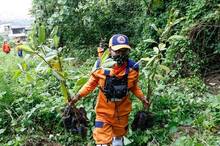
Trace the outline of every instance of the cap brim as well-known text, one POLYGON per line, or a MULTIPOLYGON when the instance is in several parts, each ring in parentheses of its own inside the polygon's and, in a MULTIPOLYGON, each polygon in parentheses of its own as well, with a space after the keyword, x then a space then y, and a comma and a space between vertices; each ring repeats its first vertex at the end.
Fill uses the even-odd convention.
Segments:
POLYGON ((111 49, 114 51, 121 50, 119 49, 125 48, 130 49, 132 48, 128 45, 114 45, 116 46, 111 46, 111 49))

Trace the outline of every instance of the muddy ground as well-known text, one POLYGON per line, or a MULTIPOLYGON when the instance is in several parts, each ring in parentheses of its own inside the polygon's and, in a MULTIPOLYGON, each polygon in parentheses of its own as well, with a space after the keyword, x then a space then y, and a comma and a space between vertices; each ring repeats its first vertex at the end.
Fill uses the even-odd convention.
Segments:
POLYGON ((220 94, 220 69, 218 73, 217 70, 215 73, 211 73, 211 74, 205 76, 204 79, 205 84, 209 86, 211 91, 212 91, 213 94, 220 94))

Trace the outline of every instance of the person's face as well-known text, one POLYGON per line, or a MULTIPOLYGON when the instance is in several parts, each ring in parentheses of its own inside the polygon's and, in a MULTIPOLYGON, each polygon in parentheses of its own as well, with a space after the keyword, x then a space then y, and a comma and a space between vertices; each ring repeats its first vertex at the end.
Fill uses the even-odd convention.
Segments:
POLYGON ((130 50, 126 48, 122 48, 116 51, 115 51, 110 48, 111 57, 115 62, 116 60, 116 62, 118 66, 122 66, 124 63, 128 61, 129 53, 130 50))
POLYGON ((128 48, 122 48, 116 51, 115 51, 110 48, 110 52, 112 57, 114 56, 121 55, 128 55, 130 51, 128 48))

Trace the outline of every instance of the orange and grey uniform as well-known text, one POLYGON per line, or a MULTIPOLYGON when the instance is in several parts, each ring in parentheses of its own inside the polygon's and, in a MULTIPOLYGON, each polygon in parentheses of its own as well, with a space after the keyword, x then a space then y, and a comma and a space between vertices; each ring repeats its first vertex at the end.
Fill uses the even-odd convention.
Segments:
MULTIPOLYGON (((127 131, 128 123, 128 118, 129 114, 131 111, 131 101, 129 97, 129 93, 127 96, 123 97, 122 101, 108 101, 102 90, 104 88, 106 77, 106 69, 100 68, 93 72, 90 78, 87 83, 86 83, 78 93, 80 97, 84 97, 92 91, 98 86, 102 89, 99 90, 95 111, 96 109, 96 119, 95 128, 93 132, 93 136, 96 142, 96 144, 107 144, 111 142, 112 141, 112 137, 121 137, 125 135, 127 131)), ((128 87, 129 91, 130 91, 141 100, 144 96, 143 93, 139 87, 137 83, 139 74, 138 71, 139 68, 137 64, 131 60, 129 60, 127 65, 129 66, 128 77, 128 87)), ((116 75, 115 76, 119 78, 124 76, 127 70, 123 70, 116 75)), ((113 68, 108 69, 110 77, 114 75, 114 71, 113 68)))

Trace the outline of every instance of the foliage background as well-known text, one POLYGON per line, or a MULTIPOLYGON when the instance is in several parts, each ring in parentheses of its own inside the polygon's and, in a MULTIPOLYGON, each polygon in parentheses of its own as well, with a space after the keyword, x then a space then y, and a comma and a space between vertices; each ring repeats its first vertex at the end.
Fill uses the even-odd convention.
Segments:
MULTIPOLYGON (((30 38, 34 50, 40 51, 43 45, 49 46, 50 48, 55 49, 51 45, 51 34, 54 28, 58 28, 57 35, 60 41, 59 46, 62 50, 60 56, 64 60, 68 57, 73 58, 66 61, 62 64, 67 82, 67 86, 72 94, 76 92, 86 80, 96 59, 96 50, 101 39, 105 40, 105 48, 107 49, 108 40, 112 34, 119 33, 125 34, 129 37, 132 50, 130 57, 136 61, 144 58, 151 57, 155 55, 152 48, 158 46, 158 44, 165 44, 166 50, 162 51, 162 58, 161 62, 170 68, 171 72, 162 78, 155 79, 154 90, 151 98, 153 102, 151 110, 155 115, 154 127, 144 132, 140 131, 134 132, 130 130, 129 131, 125 141, 128 145, 136 146, 149 145, 219 145, 220 141, 220 96, 212 93, 209 87, 204 84, 203 78, 210 73, 219 69, 220 47, 220 5, 218 0, 185 0, 184 2, 177 0, 122 0, 118 1, 114 0, 33 0, 33 4, 32 13, 35 18, 30 38), (34 40, 40 36, 42 26, 46 28, 46 41, 41 43, 34 40)), ((13 50, 8 56, 0 52, 0 143, 3 145, 15 145, 52 144, 69 145, 78 144, 85 145, 85 143, 94 144, 91 133, 95 116, 94 107, 96 91, 77 104, 85 107, 90 121, 90 129, 86 139, 81 139, 79 136, 66 133, 62 126, 61 115, 62 109, 65 105, 60 89, 59 81, 52 75, 52 70, 44 63, 41 65, 41 59, 35 55, 26 53, 24 58, 18 58, 13 50)), ((143 62, 140 65, 140 85, 146 94, 146 75, 149 71, 144 68, 147 63, 143 62)), ((133 107, 129 122, 131 123, 135 113, 142 108, 141 103, 134 97, 132 97, 133 107)))

